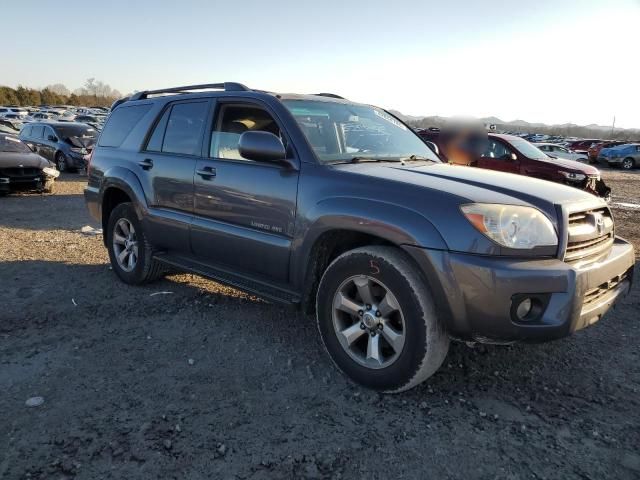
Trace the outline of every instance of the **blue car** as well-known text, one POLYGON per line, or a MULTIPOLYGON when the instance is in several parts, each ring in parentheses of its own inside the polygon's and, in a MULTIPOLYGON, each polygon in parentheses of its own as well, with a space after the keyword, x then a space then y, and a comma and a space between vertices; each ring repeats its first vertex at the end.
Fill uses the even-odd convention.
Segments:
POLYGON ((626 170, 630 170, 640 165, 640 143, 633 143, 607 148, 602 148, 598 157, 598 162, 606 163, 610 166, 619 166, 626 170))

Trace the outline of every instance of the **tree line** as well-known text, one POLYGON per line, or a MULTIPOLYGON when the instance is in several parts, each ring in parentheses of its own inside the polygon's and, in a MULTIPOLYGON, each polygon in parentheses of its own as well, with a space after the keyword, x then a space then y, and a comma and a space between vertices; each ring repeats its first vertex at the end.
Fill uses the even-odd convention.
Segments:
POLYGON ((36 89, 19 86, 15 89, 7 86, 0 86, 0 105, 36 106, 43 105, 53 105, 96 106, 109 107, 116 100, 122 97, 121 92, 94 78, 88 78, 83 87, 70 91, 64 84, 53 84, 41 89, 36 89))

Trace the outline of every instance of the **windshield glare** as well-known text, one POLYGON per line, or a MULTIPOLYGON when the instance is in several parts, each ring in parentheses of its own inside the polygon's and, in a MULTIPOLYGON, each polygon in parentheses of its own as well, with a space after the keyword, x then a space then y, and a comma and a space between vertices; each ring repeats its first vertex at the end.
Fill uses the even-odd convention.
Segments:
POLYGON ((23 142, 18 139, 8 136, 0 135, 0 152, 23 153, 31 153, 31 150, 23 142))
POLYGON ((548 159, 549 157, 542 151, 527 141, 523 139, 518 138, 516 139, 511 139, 510 141, 513 146, 525 156, 532 159, 548 159))
POLYGON ((412 155, 439 162, 435 155, 422 140, 407 127, 395 118, 384 111, 371 106, 346 104, 336 102, 305 100, 283 100, 284 104, 294 116, 320 161, 325 163, 347 161, 355 157, 388 160, 408 159, 412 155))

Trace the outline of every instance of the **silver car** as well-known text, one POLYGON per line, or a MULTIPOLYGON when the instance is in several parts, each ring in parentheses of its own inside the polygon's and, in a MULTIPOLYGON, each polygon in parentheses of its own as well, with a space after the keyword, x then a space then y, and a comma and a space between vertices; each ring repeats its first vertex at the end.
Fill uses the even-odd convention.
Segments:
POLYGON ((535 143, 536 147, 544 152, 549 156, 564 159, 578 161, 588 161, 587 153, 576 153, 564 146, 559 145, 551 143, 535 143))

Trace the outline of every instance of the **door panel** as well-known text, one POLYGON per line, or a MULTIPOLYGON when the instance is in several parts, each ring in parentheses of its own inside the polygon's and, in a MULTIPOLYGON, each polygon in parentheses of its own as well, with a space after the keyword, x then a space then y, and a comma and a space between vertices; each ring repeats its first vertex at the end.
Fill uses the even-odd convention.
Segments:
POLYGON ((167 105, 155 126, 145 151, 137 153, 134 169, 141 180, 150 210, 145 226, 154 245, 158 248, 186 254, 190 253, 189 230, 193 214, 194 196, 194 170, 202 149, 202 139, 205 121, 209 112, 210 104, 208 100, 176 102, 167 105))
MULTIPOLYGON (((221 119, 214 119, 214 129, 223 130, 214 132, 210 150, 214 158, 202 159, 197 162, 195 175, 194 218, 191 235, 192 250, 197 256, 206 258, 214 264, 230 267, 239 273, 259 274, 276 282, 287 283, 290 249, 294 228, 298 180, 298 171, 278 164, 256 162, 242 159, 237 153, 237 141, 243 128, 234 120, 221 127, 221 119)), ((245 121, 254 130, 268 131, 280 134, 278 126, 265 120, 265 118, 254 121, 245 121)), ((248 105, 245 116, 260 115, 260 107, 248 105)), ((233 114, 242 120, 242 107, 233 114)), ((219 111, 225 111, 225 105, 221 105, 219 111)))

